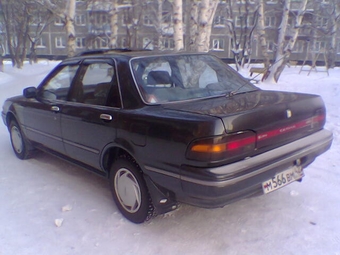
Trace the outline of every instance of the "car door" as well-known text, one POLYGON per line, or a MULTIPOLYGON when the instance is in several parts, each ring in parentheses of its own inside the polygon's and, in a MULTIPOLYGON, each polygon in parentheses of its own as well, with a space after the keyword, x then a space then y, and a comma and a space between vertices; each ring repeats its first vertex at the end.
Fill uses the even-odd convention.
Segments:
POLYGON ((79 66, 78 63, 66 63, 61 65, 60 65, 52 72, 46 78, 39 86, 37 89, 37 94, 36 98, 30 99, 27 100, 27 105, 24 110, 24 119, 27 137, 32 141, 38 144, 58 152, 61 153, 65 153, 62 138, 60 121, 61 119, 61 110, 67 98, 71 84, 79 66))
POLYGON ((74 159, 100 170, 100 159, 101 153, 104 147, 115 140, 116 136, 116 124, 118 120, 118 113, 121 104, 120 95, 118 89, 116 70, 113 59, 90 59, 83 62, 76 81, 71 89, 69 101, 65 105, 62 110, 61 126, 64 144, 67 155, 74 159))

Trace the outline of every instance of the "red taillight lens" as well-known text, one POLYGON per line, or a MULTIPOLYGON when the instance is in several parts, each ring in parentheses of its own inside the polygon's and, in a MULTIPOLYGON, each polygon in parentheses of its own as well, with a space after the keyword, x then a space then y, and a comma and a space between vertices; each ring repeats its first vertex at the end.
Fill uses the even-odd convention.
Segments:
POLYGON ((186 155, 188 159, 196 160, 201 161, 212 161, 227 160, 235 158, 243 158, 249 155, 255 148, 256 137, 254 133, 249 131, 248 131, 211 138, 197 140, 190 144, 186 155))

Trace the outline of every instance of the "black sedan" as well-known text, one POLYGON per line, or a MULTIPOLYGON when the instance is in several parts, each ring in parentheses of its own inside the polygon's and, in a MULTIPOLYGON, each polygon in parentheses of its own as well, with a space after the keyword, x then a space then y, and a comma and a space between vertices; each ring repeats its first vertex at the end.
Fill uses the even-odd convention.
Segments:
POLYGON ((44 150, 108 178, 113 196, 117 206, 123 215, 132 222, 141 223, 159 213, 164 213, 177 208, 179 202, 208 208, 219 207, 242 198, 274 191, 294 181, 300 181, 304 175, 303 169, 314 161, 316 157, 330 148, 332 141, 332 133, 324 129, 326 111, 322 99, 316 95, 260 90, 219 59, 209 54, 161 54, 148 51, 135 52, 107 50, 83 54, 63 61, 45 78, 39 86, 26 88, 23 95, 7 99, 3 105, 2 118, 9 131, 14 152, 18 158, 25 159, 33 155, 36 149, 44 150))

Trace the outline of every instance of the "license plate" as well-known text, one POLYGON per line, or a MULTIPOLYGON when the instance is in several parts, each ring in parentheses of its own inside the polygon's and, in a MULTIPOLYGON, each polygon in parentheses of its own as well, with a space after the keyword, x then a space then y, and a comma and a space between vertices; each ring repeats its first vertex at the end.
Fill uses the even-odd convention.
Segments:
POLYGON ((290 183, 300 179, 304 176, 303 170, 301 166, 294 166, 286 170, 275 175, 275 176, 268 180, 262 183, 263 192, 266 194, 276 190, 289 184, 290 183))

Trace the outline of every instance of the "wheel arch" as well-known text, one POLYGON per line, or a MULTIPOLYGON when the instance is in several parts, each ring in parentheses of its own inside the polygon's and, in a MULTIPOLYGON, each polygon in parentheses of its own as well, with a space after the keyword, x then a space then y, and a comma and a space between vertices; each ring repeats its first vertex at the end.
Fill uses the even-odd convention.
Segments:
POLYGON ((6 125, 9 130, 10 124, 10 122, 14 120, 18 122, 16 117, 13 112, 8 112, 6 115, 6 125))
POLYGON ((140 167, 136 159, 132 155, 131 151, 123 147, 116 144, 108 144, 104 149, 101 158, 101 167, 106 173, 106 175, 109 179, 110 175, 110 170, 113 163, 119 158, 124 156, 128 158, 133 161, 140 167))

